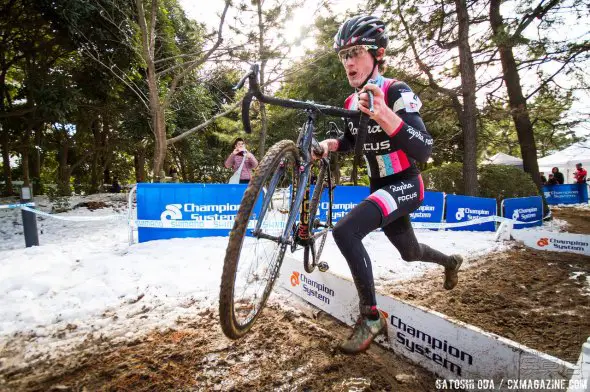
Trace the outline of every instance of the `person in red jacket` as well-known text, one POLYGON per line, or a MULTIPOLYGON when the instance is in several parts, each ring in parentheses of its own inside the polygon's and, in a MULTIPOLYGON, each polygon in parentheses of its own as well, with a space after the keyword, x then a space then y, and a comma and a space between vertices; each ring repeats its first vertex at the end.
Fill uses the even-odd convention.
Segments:
POLYGON ((576 172, 574 173, 574 177, 576 181, 576 183, 580 184, 582 183, 586 183, 587 171, 583 168, 581 163, 577 163, 579 164, 576 164, 576 172))
POLYGON ((578 189, 579 201, 581 203, 588 203, 588 191, 586 182, 587 178, 587 171, 583 168, 581 163, 576 164, 576 165, 576 172, 574 173, 574 177, 575 181, 578 185, 578 189))

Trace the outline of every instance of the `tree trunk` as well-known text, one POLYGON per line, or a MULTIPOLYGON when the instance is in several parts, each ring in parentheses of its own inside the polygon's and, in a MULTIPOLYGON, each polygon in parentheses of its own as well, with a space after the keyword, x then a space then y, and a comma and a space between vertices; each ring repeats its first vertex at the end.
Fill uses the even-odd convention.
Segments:
POLYGON ((340 185, 341 170, 339 169, 341 168, 339 156, 342 154, 331 154, 330 157, 330 166, 331 172, 333 176, 333 181, 334 179, 333 185, 340 185))
POLYGON ((31 166, 31 178, 34 186, 38 189, 34 190, 36 194, 41 194, 43 190, 41 188, 41 154, 40 149, 42 137, 43 123, 34 131, 34 148, 29 151, 31 166))
POLYGON ((69 143, 68 135, 65 132, 67 131, 60 131, 62 134, 60 138, 59 168, 58 191, 61 196, 71 196, 70 181, 70 174, 71 170, 68 163, 69 143))
MULTIPOLYGON (((259 54, 261 62, 260 71, 260 77, 259 81, 261 88, 261 90, 264 94, 265 68, 267 61, 267 55, 264 49, 264 36, 265 32, 263 23, 262 0, 258 0, 257 2, 259 30, 259 54)), ((265 153, 265 145, 267 134, 267 115, 265 105, 260 102, 261 127, 258 151, 258 155, 261 160, 265 153)))
POLYGON ((513 52, 512 43, 506 32, 504 22, 500 12, 501 0, 491 0, 490 5, 490 21, 494 37, 494 41, 498 48, 501 60, 503 76, 506 85, 511 113, 515 126, 521 150, 524 171, 530 174, 540 192, 542 187, 537 158, 537 152, 533 128, 528 111, 526 99, 523 94, 516 62, 513 52))
POLYGON ((137 183, 145 182, 145 170, 146 152, 144 147, 140 146, 135 152, 134 157, 135 175, 137 183))
POLYGON ((14 192, 13 187, 11 174, 10 161, 10 143, 8 135, 8 130, 3 130, 0 124, 0 146, 2 150, 3 171, 4 181, 5 181, 4 194, 6 196, 12 196, 14 192))
POLYGON ((31 183, 30 184, 29 163, 30 139, 31 130, 28 126, 23 136, 22 143, 21 157, 22 161, 21 163, 22 167, 23 175, 23 186, 30 187, 31 183))
POLYGON ((164 179, 165 175, 163 172, 163 168, 167 150, 166 136, 164 114, 160 107, 154 109, 155 113, 153 121, 155 142, 153 165, 154 182, 160 182, 164 179))
POLYGON ((467 8, 466 0, 455 0, 459 26, 458 41, 460 64, 461 81, 463 100, 462 120, 464 140, 464 155, 463 164, 464 190, 466 195, 474 196, 478 196, 477 163, 477 124, 476 87, 475 69, 471 50, 469 42, 469 16, 467 8))
POLYGON ((93 151, 91 165, 91 176, 89 193, 93 194, 98 193, 100 184, 99 183, 99 175, 101 167, 99 160, 100 159, 101 141, 101 136, 98 122, 99 122, 98 116, 91 122, 91 129, 93 136, 93 151))

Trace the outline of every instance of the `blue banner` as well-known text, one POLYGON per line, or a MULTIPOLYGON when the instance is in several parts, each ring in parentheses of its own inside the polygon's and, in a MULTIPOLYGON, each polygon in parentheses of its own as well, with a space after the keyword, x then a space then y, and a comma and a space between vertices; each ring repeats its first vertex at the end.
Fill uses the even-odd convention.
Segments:
POLYGON ((426 191, 424 199, 421 206, 416 210, 410 214, 411 220, 413 222, 427 222, 438 223, 442 222, 444 215, 444 202, 445 194, 442 192, 438 192, 426 191))
MULTIPOLYGON (((370 195, 369 187, 363 186, 335 186, 333 193, 332 222, 335 223, 349 212, 353 208, 363 200, 370 195)), ((320 207, 320 221, 326 221, 327 214, 329 206, 328 194, 328 190, 325 189, 320 200, 321 200, 320 207)), ((310 198, 313 193, 313 189, 310 193, 310 198)))
POLYGON ((542 226, 542 222, 543 208, 542 199, 539 195, 534 197, 514 198, 504 199, 503 205, 504 207, 504 217, 519 221, 528 222, 532 222, 534 223, 522 224, 514 224, 513 229, 519 229, 536 226, 542 226))
MULTIPOLYGON (((467 196, 453 195, 446 195, 446 222, 450 223, 463 222, 480 218, 492 217, 497 214, 497 206, 495 198, 483 198, 467 196)), ((467 231, 495 231, 495 221, 462 227, 451 228, 448 230, 467 231)))
POLYGON ((229 184, 141 183, 137 185, 137 208, 138 220, 157 220, 167 223, 166 221, 206 221, 214 227, 218 225, 225 228, 215 229, 208 228, 198 229, 138 228, 138 241, 143 242, 151 240, 188 237, 228 236, 240 205, 243 194, 247 186, 246 184, 229 184))
POLYGON ((543 186, 543 190, 545 198, 548 204, 552 205, 559 204, 568 204, 587 203, 588 199, 587 184, 565 184, 561 185, 547 185, 543 186))

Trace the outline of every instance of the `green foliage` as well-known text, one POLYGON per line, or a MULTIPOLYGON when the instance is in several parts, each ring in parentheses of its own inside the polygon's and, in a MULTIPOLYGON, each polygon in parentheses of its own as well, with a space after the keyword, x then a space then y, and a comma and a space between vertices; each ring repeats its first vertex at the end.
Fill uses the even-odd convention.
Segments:
POLYGON ((422 173, 424 184, 426 189, 444 192, 448 194, 463 194, 463 182, 462 163, 450 163, 435 167, 427 170, 422 173))
POLYGON ((57 213, 66 212, 70 210, 69 197, 67 196, 62 196, 60 190, 56 187, 47 187, 46 192, 46 196, 47 194, 49 200, 52 204, 52 212, 57 213))
POLYGON ((525 172, 519 167, 503 165, 483 165, 478 168, 480 191, 480 196, 495 198, 499 201, 506 198, 523 197, 538 195, 538 190, 529 174, 525 172))
MULTIPOLYGON (((519 168, 514 166, 500 165, 483 165, 478 168, 478 180, 480 191, 480 197, 486 197, 495 198, 500 201, 506 198, 522 197, 538 195, 538 191, 530 175, 519 168)), ((463 189, 462 164, 458 163, 447 164, 427 170, 422 173, 425 189, 444 192, 448 194, 464 194, 463 189)))
MULTIPOLYGON (((545 156, 551 151, 560 150, 580 140, 572 129, 578 122, 568 120, 568 114, 573 101, 572 93, 555 88, 550 89, 545 87, 539 93, 528 105, 529 114, 533 125, 535 141, 539 157, 545 156)), ((521 156, 520 145, 508 104, 503 100, 495 100, 489 102, 483 109, 480 118, 480 128, 481 132, 479 140, 481 155, 491 156, 499 152, 519 157, 521 156)))

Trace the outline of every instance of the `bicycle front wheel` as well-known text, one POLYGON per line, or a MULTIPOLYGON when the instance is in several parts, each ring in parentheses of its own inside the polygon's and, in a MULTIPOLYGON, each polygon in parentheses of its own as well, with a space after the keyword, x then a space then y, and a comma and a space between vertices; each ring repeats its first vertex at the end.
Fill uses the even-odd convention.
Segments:
POLYGON ((298 148, 292 141, 285 140, 276 144, 267 152, 244 194, 229 240, 226 252, 220 289, 220 298, 219 311, 221 327, 225 335, 233 339, 240 338, 248 332, 260 314, 272 290, 285 254, 287 244, 278 242, 278 238, 284 231, 288 217, 293 207, 292 193, 297 172, 298 148), (261 232, 252 232, 258 223, 261 232))

